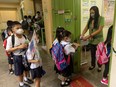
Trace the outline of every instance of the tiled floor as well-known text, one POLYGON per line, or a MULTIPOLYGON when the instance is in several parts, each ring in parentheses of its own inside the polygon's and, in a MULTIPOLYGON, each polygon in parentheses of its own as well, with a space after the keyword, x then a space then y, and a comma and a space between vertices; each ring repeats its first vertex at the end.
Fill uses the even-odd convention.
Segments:
MULTIPOLYGON (((5 56, 5 52, 3 47, 2 46, 2 40, 0 40, 0 87, 18 87, 18 85, 17 78, 13 75, 9 75, 8 70, 7 57, 5 56)), ((59 83, 61 82, 57 79, 57 76, 54 71, 53 68, 53 62, 49 55, 48 55, 43 51, 40 49, 41 50, 41 54, 43 61, 43 66, 47 73, 46 74, 42 79, 41 85, 43 85, 40 87, 60 87, 59 83)), ((103 71, 99 73, 98 74, 97 69, 92 70, 94 71, 90 71, 88 70, 89 62, 90 58, 89 60, 89 51, 87 54, 87 58, 85 60, 89 61, 88 62, 87 64, 83 65, 79 74, 77 75, 81 74, 79 75, 83 75, 83 77, 85 77, 88 81, 94 85, 94 87, 108 87, 103 85, 100 82, 100 81, 102 78, 102 73, 103 71)), ((34 87, 34 85, 31 86, 34 87)))

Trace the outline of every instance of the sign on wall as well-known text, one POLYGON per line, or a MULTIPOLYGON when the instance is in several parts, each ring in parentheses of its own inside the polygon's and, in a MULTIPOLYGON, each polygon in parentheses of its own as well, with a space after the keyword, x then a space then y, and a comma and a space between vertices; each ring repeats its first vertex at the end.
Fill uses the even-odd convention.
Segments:
POLYGON ((114 14, 114 12, 115 0, 104 0, 104 13, 105 21, 105 25, 107 25, 108 26, 113 24, 114 14))

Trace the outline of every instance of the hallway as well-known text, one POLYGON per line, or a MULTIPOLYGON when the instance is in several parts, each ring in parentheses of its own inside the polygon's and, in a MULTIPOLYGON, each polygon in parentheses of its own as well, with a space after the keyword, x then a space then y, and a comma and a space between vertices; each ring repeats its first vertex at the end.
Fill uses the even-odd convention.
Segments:
MULTIPOLYGON (((41 87, 60 87, 60 82, 57 78, 57 76, 53 70, 53 64, 52 60, 49 55, 45 54, 47 53, 41 49, 40 50, 43 61, 43 66, 46 72, 47 72, 45 76, 42 79, 41 83, 41 87)), ((0 38, 0 79, 1 77, 0 82, 0 87, 14 87, 18 86, 18 83, 16 78, 15 75, 10 75, 8 72, 8 68, 7 59, 5 55, 4 49, 2 45, 2 41, 0 38)), ((100 82, 100 81, 102 78, 103 66, 102 68, 102 72, 98 73, 97 70, 97 68, 92 71, 89 71, 88 69, 89 63, 84 65, 83 65, 81 69, 81 72, 77 75, 81 75, 87 79, 85 80, 88 80, 92 85, 93 83, 94 87, 108 87, 103 85, 100 82)), ((87 59, 89 62, 89 52, 87 52, 87 59)), ((31 86, 34 87, 34 85, 31 86)))

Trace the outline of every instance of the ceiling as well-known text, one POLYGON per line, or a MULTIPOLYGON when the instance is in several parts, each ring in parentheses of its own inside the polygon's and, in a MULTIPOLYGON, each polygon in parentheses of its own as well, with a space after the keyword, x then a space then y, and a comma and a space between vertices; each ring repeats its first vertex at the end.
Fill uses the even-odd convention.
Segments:
POLYGON ((0 0, 0 3, 19 3, 20 0, 0 0))

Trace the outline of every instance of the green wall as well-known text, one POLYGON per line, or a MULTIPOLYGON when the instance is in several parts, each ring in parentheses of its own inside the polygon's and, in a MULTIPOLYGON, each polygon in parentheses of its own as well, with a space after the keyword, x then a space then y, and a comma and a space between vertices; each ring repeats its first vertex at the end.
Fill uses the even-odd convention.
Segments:
MULTIPOLYGON (((72 33, 72 41, 76 40, 75 39, 79 42, 79 39, 81 31, 80 28, 81 30, 81 1, 79 0, 52 0, 52 4, 53 12, 52 10, 53 14, 53 34, 55 37, 55 32, 57 27, 60 26, 61 26, 68 30, 72 33)), ((74 65, 74 72, 77 73, 80 69, 81 53, 80 48, 78 48, 78 50, 74 55, 73 61, 74 65)))

